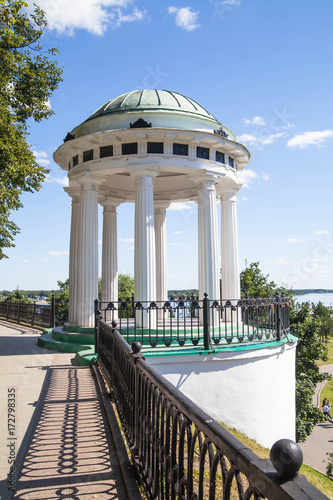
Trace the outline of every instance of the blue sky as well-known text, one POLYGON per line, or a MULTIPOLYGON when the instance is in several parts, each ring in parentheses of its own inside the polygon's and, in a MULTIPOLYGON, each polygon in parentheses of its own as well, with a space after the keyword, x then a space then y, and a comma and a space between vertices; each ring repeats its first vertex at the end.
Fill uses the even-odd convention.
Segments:
MULTIPOLYGON (((68 278, 68 257, 70 226, 70 199, 63 189, 66 184, 66 174, 53 162, 52 153, 61 145, 66 134, 109 99, 131 90, 147 88, 167 89, 185 94, 198 102, 232 130, 254 155, 243 176, 244 185, 239 194, 238 212, 240 268, 244 268, 246 262, 259 261, 262 269, 277 283, 298 288, 333 288, 332 190, 333 186, 333 111, 332 88, 333 32, 332 28, 333 4, 330 0, 314 3, 307 0, 260 1, 256 0, 191 0, 187 1, 117 0, 36 0, 47 12, 49 26, 43 37, 44 47, 57 46, 60 52, 59 63, 64 69, 64 80, 51 98, 50 104, 56 115, 40 124, 30 123, 30 143, 38 161, 51 170, 41 192, 22 196, 24 208, 12 214, 21 231, 16 238, 16 247, 7 251, 9 258, 0 261, 0 289, 57 289, 57 281, 68 278)), ((195 204, 175 205, 167 211, 168 253, 168 288, 197 288, 197 214, 195 204)), ((119 271, 133 274, 134 205, 126 204, 118 207, 119 271)), ((100 210, 100 239, 102 218, 100 210)))

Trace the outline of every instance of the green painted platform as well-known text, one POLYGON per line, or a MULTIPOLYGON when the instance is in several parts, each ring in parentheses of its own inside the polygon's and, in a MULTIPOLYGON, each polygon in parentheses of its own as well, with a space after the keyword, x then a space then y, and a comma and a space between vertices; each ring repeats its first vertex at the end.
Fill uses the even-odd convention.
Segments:
POLYGON ((50 329, 45 329, 42 334, 38 339, 37 344, 42 347, 56 351, 61 352, 76 353, 75 360, 79 366, 90 366, 97 361, 98 357, 95 353, 94 340, 94 329, 90 328, 78 328, 67 325, 50 329))

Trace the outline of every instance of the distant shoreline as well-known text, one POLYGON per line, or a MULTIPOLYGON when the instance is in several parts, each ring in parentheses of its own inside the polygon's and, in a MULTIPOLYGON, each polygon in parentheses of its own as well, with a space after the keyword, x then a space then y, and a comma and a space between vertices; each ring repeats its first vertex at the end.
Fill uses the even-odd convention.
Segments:
POLYGON ((320 294, 333 293, 333 289, 292 289, 294 290, 289 290, 288 293, 292 293, 292 295, 297 295, 316 294, 320 294))

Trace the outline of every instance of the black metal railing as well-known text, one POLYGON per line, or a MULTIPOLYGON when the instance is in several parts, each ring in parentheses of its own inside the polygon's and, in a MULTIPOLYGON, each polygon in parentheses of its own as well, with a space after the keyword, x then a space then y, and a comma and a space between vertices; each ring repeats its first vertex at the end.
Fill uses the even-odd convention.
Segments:
POLYGON ((161 345, 168 347, 172 345, 187 346, 201 346, 207 350, 212 349, 217 346, 239 343, 249 343, 267 341, 279 341, 290 333, 289 311, 291 298, 277 295, 272 298, 245 298, 237 300, 210 300, 205 293, 205 298, 201 300, 192 298, 184 299, 170 299, 166 301, 157 301, 149 302, 130 300, 115 302, 96 302, 96 307, 104 321, 110 323, 116 320, 119 331, 130 344, 134 341, 138 341, 142 344, 154 347, 161 345))
POLYGON ((146 362, 140 351, 141 347, 140 342, 133 342, 132 349, 120 333, 102 320, 97 313, 96 318, 100 368, 107 381, 117 407, 128 445, 131 451, 132 462, 144 485, 148 499, 216 500, 245 500, 265 498, 274 500, 297 499, 328 499, 303 477, 297 473, 302 461, 302 453, 298 445, 289 440, 280 440, 272 446, 271 455, 274 466, 270 460, 260 458, 190 400, 146 362))
POLYGON ((33 326, 37 326, 49 328, 53 328, 55 325, 55 299, 52 295, 52 300, 50 304, 29 303, 17 302, 0 302, 0 318, 33 326))

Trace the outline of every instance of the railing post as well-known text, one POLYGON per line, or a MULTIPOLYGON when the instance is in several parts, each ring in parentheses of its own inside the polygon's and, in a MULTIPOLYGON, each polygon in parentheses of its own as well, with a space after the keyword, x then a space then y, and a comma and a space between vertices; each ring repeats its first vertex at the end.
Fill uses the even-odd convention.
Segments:
POLYGON ((99 329, 100 309, 100 303, 98 299, 95 299, 94 303, 95 307, 94 309, 95 313, 95 354, 98 354, 99 352, 99 329))
POLYGON ((55 296, 56 295, 52 294, 51 303, 51 321, 50 327, 54 328, 55 326, 55 296))
POLYGON ((204 339, 204 346, 205 350, 209 350, 211 346, 210 330, 209 319, 209 303, 208 294, 204 292, 203 307, 203 319, 204 339))
POLYGON ((132 351, 131 354, 132 361, 134 364, 134 396, 133 394, 134 409, 133 407, 134 412, 132 416, 133 428, 133 446, 132 453, 137 454, 140 447, 140 436, 139 438, 140 430, 140 426, 141 418, 139 409, 140 403, 139 399, 140 395, 140 389, 139 370, 136 364, 137 360, 141 359, 145 360, 145 358, 141 351, 142 346, 140 342, 134 341, 131 346, 132 351))
POLYGON ((19 324, 20 320, 21 304, 21 300, 18 305, 18 312, 17 321, 19 324))
POLYGON ((276 301, 275 312, 276 330, 277 340, 280 341, 281 339, 281 303, 278 294, 276 294, 276 301))
POLYGON ((33 306, 32 320, 31 325, 32 327, 34 324, 35 316, 36 302, 37 301, 34 301, 33 306))

